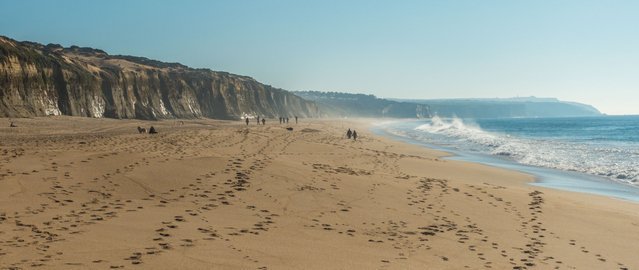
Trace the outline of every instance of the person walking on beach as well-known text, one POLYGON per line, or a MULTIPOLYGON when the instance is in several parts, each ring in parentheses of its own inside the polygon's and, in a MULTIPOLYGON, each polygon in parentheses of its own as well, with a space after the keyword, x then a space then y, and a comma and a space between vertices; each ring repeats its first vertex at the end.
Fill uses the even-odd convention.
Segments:
POLYGON ((298 122, 298 118, 299 117, 295 116, 295 121, 296 125, 298 122))
POLYGON ((249 118, 247 117, 246 116, 245 120, 247 127, 249 124, 249 118))
POLYGON ((260 118, 258 114, 257 119, 257 123, 259 126, 260 122, 260 118))
POLYGON ((353 132, 349 129, 351 128, 349 128, 346 134, 347 138, 350 139, 351 139, 352 133, 353 132))
POLYGON ((357 132, 354 130, 353 129, 352 136, 355 141, 356 141, 357 137, 357 132))
POLYGON ((262 120, 262 125, 265 125, 265 120, 263 117, 262 119, 261 122, 262 120))
POLYGON ((286 122, 288 125, 289 121, 289 118, 287 116, 286 118, 286 122))

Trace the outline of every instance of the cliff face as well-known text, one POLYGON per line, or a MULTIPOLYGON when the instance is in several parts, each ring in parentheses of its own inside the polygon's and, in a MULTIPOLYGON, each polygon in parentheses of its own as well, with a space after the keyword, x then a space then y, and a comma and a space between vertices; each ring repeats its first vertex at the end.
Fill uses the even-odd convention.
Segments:
POLYGON ((175 63, 165 63, 144 58, 128 56, 112 56, 100 50, 76 47, 65 48, 54 44, 44 45, 28 42, 18 42, 0 35, 0 117, 21 117, 55 115, 69 115, 73 116, 146 119, 191 118, 203 117, 225 119, 236 119, 246 115, 257 115, 269 117, 287 116, 314 117, 320 115, 316 105, 289 92, 259 83, 252 78, 204 69, 194 69, 175 63))

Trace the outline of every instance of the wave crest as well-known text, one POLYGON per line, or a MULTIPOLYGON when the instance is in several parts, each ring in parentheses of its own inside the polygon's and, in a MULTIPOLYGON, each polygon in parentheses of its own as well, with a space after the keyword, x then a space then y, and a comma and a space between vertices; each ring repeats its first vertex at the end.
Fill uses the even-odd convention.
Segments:
POLYGON ((639 150, 612 146, 604 147, 569 141, 517 137, 502 133, 486 131, 473 122, 466 122, 458 118, 444 119, 435 116, 429 122, 415 127, 411 137, 429 143, 438 144, 464 151, 479 152, 511 159, 522 164, 580 172, 598 175, 625 182, 634 183, 639 182, 639 170, 635 166, 639 161, 639 150))

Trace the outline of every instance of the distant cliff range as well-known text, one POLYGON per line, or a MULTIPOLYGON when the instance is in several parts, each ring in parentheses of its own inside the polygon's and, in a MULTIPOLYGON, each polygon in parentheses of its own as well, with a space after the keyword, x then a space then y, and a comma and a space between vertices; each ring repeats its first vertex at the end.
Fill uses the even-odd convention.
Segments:
POLYGON ((592 116, 603 115, 597 109, 590 105, 573 102, 562 101, 552 98, 522 97, 524 98, 484 99, 434 99, 428 100, 406 99, 393 99, 397 101, 428 105, 431 114, 443 117, 482 118, 505 118, 528 117, 561 117, 592 116))
POLYGON ((539 98, 533 97, 493 99, 432 99, 428 100, 416 99, 387 99, 379 98, 373 95, 332 92, 310 91, 296 91, 295 94, 305 99, 316 102, 323 117, 379 117, 402 118, 426 118, 434 116, 447 117, 476 118, 509 118, 532 117, 562 117, 585 116, 596 116, 601 114, 597 109, 590 105, 573 102, 561 101, 554 98, 539 98))
POLYGON ((101 50, 74 46, 66 48, 56 44, 43 45, 31 42, 19 42, 0 35, 0 117, 24 117, 54 115, 63 115, 95 117, 151 119, 192 118, 205 117, 223 119, 235 119, 249 115, 257 115, 269 117, 288 116, 315 117, 320 114, 315 102, 307 101, 287 91, 262 84, 249 77, 202 69, 195 69, 176 63, 166 63, 141 57, 110 55, 101 50))
POLYGON ((323 117, 380 117, 403 118, 422 118, 430 116, 429 106, 415 103, 395 101, 378 98, 373 95, 344 93, 336 92, 306 91, 296 91, 295 94, 308 100, 316 102, 319 107, 323 117))

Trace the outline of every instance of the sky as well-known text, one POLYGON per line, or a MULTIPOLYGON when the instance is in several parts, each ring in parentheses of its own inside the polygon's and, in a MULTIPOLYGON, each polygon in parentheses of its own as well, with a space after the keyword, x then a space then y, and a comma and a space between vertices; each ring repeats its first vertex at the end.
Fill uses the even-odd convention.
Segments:
POLYGON ((500 98, 532 96, 551 97, 590 104, 607 114, 639 114, 639 1, 609 0, 594 1, 582 0, 478 1, 474 0, 438 1, 368 1, 222 0, 193 1, 133 0, 88 1, 84 0, 0 0, 0 34, 17 40, 99 48, 109 53, 141 56, 168 62, 178 62, 196 68, 206 68, 250 76, 263 83, 288 90, 311 90, 374 94, 379 97, 431 99, 440 98, 500 98))

